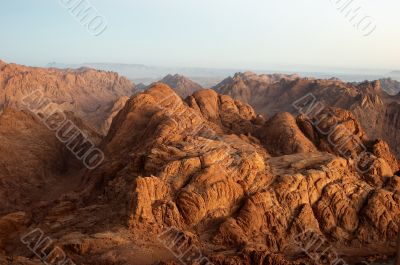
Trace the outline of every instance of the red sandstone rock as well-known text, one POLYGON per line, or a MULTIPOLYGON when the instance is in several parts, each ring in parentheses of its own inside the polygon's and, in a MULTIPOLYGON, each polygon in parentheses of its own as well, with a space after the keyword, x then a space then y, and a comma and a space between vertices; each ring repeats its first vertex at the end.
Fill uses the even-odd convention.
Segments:
MULTIPOLYGON (((100 143, 107 159, 93 172, 74 168, 66 176, 76 176, 76 186, 59 190, 59 194, 42 203, 36 203, 34 209, 25 208, 24 214, 17 214, 10 220, 8 204, 0 220, 7 220, 1 240, 10 247, 0 255, 0 260, 6 260, 16 253, 22 264, 29 264, 32 252, 20 245, 19 237, 10 233, 14 226, 26 233, 38 226, 77 264, 152 264, 157 261, 178 263, 180 258, 172 253, 174 240, 161 241, 159 235, 172 226, 177 229, 185 247, 195 249, 214 264, 295 264, 315 262, 300 249, 306 241, 297 241, 305 231, 312 231, 324 241, 324 246, 338 247, 338 257, 357 248, 362 259, 374 254, 382 254, 382 248, 393 254, 400 223, 399 177, 393 175, 396 160, 384 141, 370 141, 355 117, 349 112, 332 108, 330 117, 321 123, 325 129, 339 125, 347 129, 351 135, 359 137, 371 154, 372 167, 365 173, 357 172, 353 157, 347 157, 329 145, 328 137, 317 130, 312 118, 300 117, 296 120, 288 113, 279 114, 264 122, 259 120, 254 110, 246 104, 208 90, 199 91, 184 101, 168 85, 156 84, 148 90, 131 97, 114 118, 107 135, 100 143), (24 218, 31 215, 35 218, 24 218)), ((18 165, 25 169, 43 168, 54 175, 63 168, 63 150, 51 135, 29 114, 22 112, 10 112, 6 110, 0 118, 0 132, 5 144, 0 153, 5 169, 7 180, 15 181, 10 176, 26 173, 18 165), (9 145, 19 154, 28 149, 28 156, 15 162, 19 155, 11 155, 4 151, 9 145)), ((345 143, 344 151, 360 152, 353 143, 345 143)), ((191 259, 189 265, 199 264, 199 259, 191 259)), ((18 201, 19 194, 7 195, 18 201)), ((42 183, 33 177, 35 184, 42 183)))

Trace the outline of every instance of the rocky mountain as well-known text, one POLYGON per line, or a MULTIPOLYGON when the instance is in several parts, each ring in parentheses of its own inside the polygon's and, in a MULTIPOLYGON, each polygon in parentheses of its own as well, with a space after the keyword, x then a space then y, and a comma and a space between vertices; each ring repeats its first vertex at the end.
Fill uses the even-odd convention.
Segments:
POLYGON ((381 84, 383 90, 390 95, 396 95, 400 93, 400 82, 392 79, 390 78, 385 78, 387 79, 382 79, 380 80, 381 84))
POLYGON ((122 96, 114 102, 112 106, 108 107, 110 108, 106 110, 106 113, 109 113, 109 115, 106 119, 102 125, 103 126, 99 129, 104 133, 105 136, 108 131, 114 118, 125 105, 126 103, 129 99, 130 98, 126 96, 122 96))
POLYGON ((94 144, 99 144, 103 137, 71 112, 63 112, 63 118, 60 113, 41 116, 45 113, 36 114, 29 111, 7 107, 0 115, 0 198, 1 202, 0 215, 33 207, 46 201, 57 198, 59 190, 53 187, 65 188, 77 185, 76 172, 70 176, 69 171, 82 167, 76 157, 88 141, 82 141, 77 134, 78 130, 94 144), (73 150, 80 150, 75 155, 73 150), (64 119, 69 122, 61 123, 64 119), (67 141, 70 138, 74 140, 67 141))
POLYGON ((199 90, 204 89, 200 85, 181 75, 175 74, 177 75, 168 75, 166 76, 161 80, 159 82, 166 84, 175 90, 177 94, 183 98, 185 98, 191 95, 195 92, 199 90))
POLYGON ((41 68, 29 67, 13 64, 7 64, 3 62, 0 65, 0 109, 10 106, 20 107, 21 103, 24 98, 34 97, 37 102, 43 105, 50 103, 63 110, 72 111, 91 126, 98 129, 101 128, 106 117, 110 115, 109 111, 118 99, 122 96, 131 96, 134 91, 134 85, 127 79, 112 72, 105 72, 86 68, 61 70, 50 68, 41 68))
POLYGON ((136 85, 135 90, 137 93, 145 91, 146 89, 150 87, 155 83, 159 82, 167 85, 174 89, 177 94, 183 98, 185 98, 191 95, 195 92, 199 90, 203 89, 203 87, 197 83, 191 80, 184 76, 176 74, 175 75, 167 74, 163 79, 159 80, 148 86, 147 86, 142 83, 136 85))
MULTIPOLYGON (((272 75, 258 75, 249 71, 244 73, 238 73, 233 76, 235 77, 229 77, 213 88, 219 93, 228 95, 236 99, 241 100, 259 109, 270 105, 269 102, 265 102, 264 96, 270 97, 271 96, 276 96, 272 94, 278 92, 275 88, 275 92, 268 88, 273 85, 279 82, 277 81, 289 82, 298 78, 298 76, 294 75, 278 75, 280 74, 272 75)), ((264 111, 265 114, 270 114, 269 108, 268 110, 264 111)), ((273 100, 271 97, 270 99, 271 103, 273 100)))
MULTIPOLYGON (((400 177, 395 174, 399 169, 398 162, 385 141, 372 139, 351 112, 343 109, 326 107, 313 116, 278 113, 267 119, 260 115, 248 104, 211 90, 200 90, 183 100, 167 85, 157 82, 145 91, 132 96, 114 118, 106 136, 99 145, 104 154, 105 160, 94 170, 67 167, 62 175, 76 177, 70 186, 56 182, 51 189, 59 195, 41 196, 40 203, 33 199, 31 205, 3 211, 0 217, 0 261, 18 264, 41 264, 40 258, 50 264, 68 262, 72 264, 128 264, 132 265, 171 264, 244 264, 312 264, 316 263, 345 264, 386 259, 394 254, 400 222, 400 177), (51 239, 51 244, 40 243, 40 235, 51 239)), ((50 162, 37 155, 35 168, 50 162)), ((11 115, 6 128, 23 119, 11 115)), ((22 131, 23 124, 15 131, 28 136, 17 136, 21 139, 35 134, 22 131)), ((48 135, 40 146, 52 146, 52 137, 48 135)), ((298 84, 287 91, 301 91, 304 87, 298 84)), ((20 169, 7 166, 9 176, 20 169)), ((337 103, 347 104, 347 100, 336 98, 337 103)), ((33 131, 43 131, 31 125, 33 131)), ((289 78, 286 82, 299 82, 289 78)), ((12 192, 15 188, 9 187, 7 191, 12 192)), ((23 150, 15 149, 18 155, 23 150)), ((35 138, 26 142, 35 142, 35 138)))
POLYGON ((172 73, 178 73, 189 78, 204 87, 210 87, 215 85, 221 81, 225 77, 242 69, 227 69, 188 67, 166 67, 136 64, 106 63, 94 63, 72 64, 64 64, 53 62, 47 65, 47 67, 54 67, 62 69, 73 68, 91 68, 106 71, 110 71, 115 72, 132 80, 136 83, 144 83, 147 85, 158 81, 163 77, 172 73))
POLYGON ((398 157, 400 157, 400 140, 398 132, 400 128, 398 116, 400 104, 400 97, 387 94, 382 88, 382 84, 388 87, 387 83, 380 81, 356 83, 348 83, 335 79, 324 80, 320 79, 301 78, 297 76, 277 76, 275 79, 264 75, 258 75, 251 73, 238 73, 232 78, 226 79, 214 88, 219 93, 229 95, 236 99, 242 100, 254 107, 257 112, 266 115, 273 115, 277 113, 286 111, 296 115, 303 109, 295 106, 310 100, 313 107, 330 106, 350 110, 355 116, 369 135, 374 138, 379 138, 387 141, 398 157))
MULTIPOLYGON (((62 173, 66 165, 67 150, 63 146, 61 142, 57 140, 56 135, 53 133, 31 113, 7 108, 3 112, 0 116, 0 159, 1 163, 0 170, 0 198, 1 202, 0 215, 3 215, 9 212, 21 210, 23 206, 28 207, 41 195, 41 189, 50 183, 55 182, 62 173)), ((50 190, 50 185, 46 187, 50 190)))
POLYGON ((137 84, 135 88, 136 92, 142 92, 147 89, 147 86, 145 84, 141 83, 140 83, 138 84, 137 84))
MULTIPOLYGON (((54 67, 63 69, 70 68, 82 68, 82 67, 115 72, 130 79, 136 83, 144 83, 147 85, 160 80, 160 78, 172 73, 178 73, 189 78, 204 87, 210 88, 221 82, 221 80, 238 72, 242 72, 248 69, 243 68, 212 68, 190 67, 176 67, 160 66, 137 64, 107 63, 98 63, 66 64, 51 62, 46 67, 54 67)), ((387 77, 391 77, 400 81, 400 76, 399 71, 388 72, 381 69, 365 69, 329 67, 313 66, 295 66, 271 65, 266 69, 258 69, 257 74, 268 74, 276 72, 296 73, 302 76, 306 76, 321 79, 328 79, 332 77, 336 77, 347 82, 360 82, 366 80, 375 80, 387 77)))

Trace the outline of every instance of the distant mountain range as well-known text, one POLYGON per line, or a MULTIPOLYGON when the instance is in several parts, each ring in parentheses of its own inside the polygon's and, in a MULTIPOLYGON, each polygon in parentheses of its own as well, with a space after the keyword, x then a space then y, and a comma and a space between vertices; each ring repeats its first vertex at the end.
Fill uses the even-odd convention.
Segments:
MULTIPOLYGON (((94 68, 100 70, 117 72, 121 75, 126 77, 136 83, 143 83, 147 85, 160 80, 167 75, 177 73, 187 77, 205 87, 210 87, 214 86, 228 76, 232 76, 238 72, 244 72, 249 69, 239 68, 230 68, 222 69, 212 68, 178 67, 167 67, 151 66, 140 64, 103 63, 64 64, 53 62, 47 65, 47 67, 64 68, 78 68, 85 67, 94 68)), ((390 77, 394 79, 400 80, 400 71, 371 70, 359 69, 360 70, 333 68, 304 68, 294 69, 293 71, 283 70, 278 67, 276 69, 256 70, 251 70, 258 74, 271 74, 276 73, 291 74, 296 73, 304 77, 311 77, 323 79, 329 79, 333 77, 349 82, 358 82, 366 80, 375 80, 390 77)))
POLYGON ((53 62, 47 65, 47 67, 62 68, 79 68, 83 67, 92 68, 105 71, 112 71, 128 78, 136 83, 143 83, 147 85, 160 80, 167 75, 175 73, 186 76, 205 87, 210 87, 215 85, 226 77, 235 73, 243 69, 223 69, 201 68, 173 67, 168 67, 148 66, 140 64, 130 64, 108 63, 94 63, 72 64, 61 64, 53 62))

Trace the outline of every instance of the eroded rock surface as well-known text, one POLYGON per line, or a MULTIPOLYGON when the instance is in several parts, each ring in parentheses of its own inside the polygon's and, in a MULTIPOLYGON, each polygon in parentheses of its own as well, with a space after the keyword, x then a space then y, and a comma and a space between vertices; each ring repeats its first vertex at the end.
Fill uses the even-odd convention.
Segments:
POLYGON ((181 75, 175 74, 177 75, 168 75, 166 76, 161 80, 159 82, 163 83, 173 88, 176 93, 183 98, 190 96, 195 92, 203 89, 202 86, 187 78, 181 75))
POLYGON ((272 155, 276 156, 293 154, 295 153, 312 152, 316 151, 315 145, 307 138, 299 128, 296 123, 295 118, 289 113, 279 113, 272 117, 259 129, 257 133, 259 138, 266 148, 272 155))
POLYGON ((32 114, 28 112, 7 108, 0 116, 0 205, 0 215, 15 211, 22 210, 32 204, 36 199, 40 198, 41 189, 49 182, 55 181, 55 177, 61 174, 65 166, 68 155, 66 150, 53 132, 52 132, 32 114))
POLYGON ((308 106, 319 108, 323 106, 327 108, 332 107, 340 108, 348 110, 352 112, 357 120, 371 139, 384 139, 399 159, 400 155, 400 140, 398 132, 400 128, 399 123, 400 99, 398 95, 394 95, 397 83, 392 80, 384 80, 358 83, 349 83, 336 79, 324 79, 302 78, 298 76, 288 75, 257 75, 253 73, 238 73, 232 78, 228 78, 213 88, 219 93, 228 95, 235 99, 239 99, 251 105, 258 113, 271 116, 281 112, 288 112, 296 116, 304 113, 298 106, 298 102, 303 102, 313 97, 313 102, 308 106))
MULTIPOLYGON (((348 248, 363 246, 378 246, 369 254, 379 253, 379 246, 386 245, 393 250, 399 223, 397 215, 400 210, 397 188, 398 177, 381 167, 394 163, 395 159, 385 143, 374 143, 376 157, 372 160, 383 163, 371 166, 371 174, 382 180, 380 184, 370 182, 367 177, 369 173, 359 173, 353 160, 322 144, 324 138, 311 128, 316 139, 310 139, 298 126, 295 119, 289 114, 282 114, 269 119, 264 126, 254 122, 254 111, 240 112, 234 101, 206 90, 198 92, 184 102, 170 94, 173 92, 166 86, 156 85, 145 93, 132 98, 115 120, 106 141, 106 150, 113 153, 119 146, 134 146, 134 149, 124 149, 123 157, 129 157, 125 163, 101 169, 99 175, 117 176, 108 183, 120 183, 108 187, 105 192, 112 194, 123 193, 124 187, 132 187, 128 209, 130 229, 135 235, 151 231, 156 234, 169 227, 176 227, 190 234, 191 242, 200 247, 214 262, 237 262, 228 264, 251 264, 252 259, 245 250, 251 248, 263 259, 275 259, 274 253, 286 253, 278 259, 287 263, 293 253, 301 253, 298 247, 291 245, 298 234, 311 229, 333 245, 348 248), (221 256, 212 249, 222 249, 226 250, 241 249, 246 255, 236 254, 221 261, 221 256), (261 143, 279 135, 283 138, 280 145, 278 140, 273 146, 261 143), (234 130, 231 122, 248 124, 245 131, 234 130), (265 136, 258 138, 252 132, 265 130, 265 136), (224 102, 229 102, 229 111, 222 112, 224 102), (132 186, 127 185, 135 174, 132 186), (235 115, 228 114, 232 110, 235 115)), ((345 126, 351 134, 369 143, 364 132, 351 113, 334 108, 333 112, 340 126, 345 126)), ((325 130, 334 124, 328 119, 323 123, 325 130)), ((347 148, 357 151, 351 143, 347 148)))
POLYGON ((42 99, 48 99, 59 108, 64 111, 73 111, 75 115, 85 120, 85 122, 95 128, 100 129, 105 119, 110 116, 109 105, 113 103, 122 96, 130 96, 133 94, 134 86, 128 79, 118 76, 118 74, 110 72, 99 71, 87 68, 83 68, 75 70, 71 69, 62 70, 53 68, 44 68, 28 67, 20 65, 3 63, 0 67, 0 109, 9 106, 20 107, 23 99, 36 92, 40 94, 42 99))
MULTIPOLYGON (((331 257, 334 263, 341 258, 365 260, 372 255, 393 254, 400 223, 400 177, 394 175, 398 165, 386 142, 369 138, 351 112, 336 109, 320 124, 327 130, 344 127, 352 137, 358 137, 368 151, 368 170, 360 171, 354 158, 362 152, 354 142, 344 142, 343 153, 332 147, 328 136, 318 131, 312 117, 292 117, 289 113, 278 114, 266 120, 258 115, 249 105, 209 90, 201 90, 184 100, 166 85, 156 84, 147 90, 130 98, 114 118, 107 135, 100 144, 106 159, 96 170, 83 172, 81 185, 58 199, 33 212, 34 222, 19 212, 10 220, 25 232, 38 226, 59 244, 68 256, 78 264, 178 264, 184 259, 187 264, 196 265, 202 259, 214 264, 309 264, 317 262, 304 253, 303 244, 308 244, 307 240, 298 240, 307 231, 312 231, 321 238, 327 248, 337 250, 331 257), (165 231, 172 228, 177 231, 178 238, 168 237, 165 231), (183 254, 182 249, 191 249, 196 254, 189 257, 183 254)), ((33 257, 31 253, 18 242, 18 238, 9 233, 2 243, 11 246, 0 255, 6 258, 15 254, 20 259, 33 257)), ((339 140, 342 135, 333 133, 333 139, 339 140)))

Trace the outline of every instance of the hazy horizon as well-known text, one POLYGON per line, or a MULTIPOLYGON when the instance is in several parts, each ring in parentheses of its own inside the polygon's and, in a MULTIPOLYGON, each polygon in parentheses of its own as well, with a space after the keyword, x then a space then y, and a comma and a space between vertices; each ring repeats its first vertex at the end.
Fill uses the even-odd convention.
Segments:
POLYGON ((327 0, 317 2, 309 0, 300 2, 284 1, 255 1, 250 3, 236 0, 232 1, 214 1, 208 0, 201 2, 174 0, 167 2, 159 0, 145 2, 118 0, 111 2, 103 0, 84 1, 85 7, 93 7, 104 20, 105 29, 98 32, 98 36, 94 36, 77 17, 80 9, 73 9, 73 2, 84 0, 30 1, 5 1, 0 12, 1 30, 5 37, 0 48, 0 58, 8 62, 37 66, 44 66, 51 62, 72 64, 104 62, 147 65, 165 67, 197 67, 201 68, 262 70, 267 69, 308 71, 312 69, 322 68, 396 70, 400 69, 400 54, 396 51, 400 44, 400 38, 397 32, 397 11, 400 6, 398 1, 390 0, 380 3, 370 0, 361 1, 327 0), (369 29, 363 30, 367 20, 374 24, 369 29), (346 1, 354 5, 345 10, 346 1), (357 13, 359 17, 350 22, 350 18, 357 13))
MULTIPOLYGON (((216 85, 228 77, 232 77, 237 73, 252 72, 258 74, 295 74, 304 77, 322 79, 338 78, 346 82, 355 82, 370 81, 387 78, 391 78, 400 81, 400 76, 398 72, 390 69, 360 69, 308 66, 301 68, 298 66, 278 66, 268 69, 240 68, 218 68, 196 67, 174 66, 160 66, 141 64, 117 63, 89 63, 67 64, 51 62, 44 65, 26 65, 36 67, 45 67, 64 69, 77 69, 83 67, 87 67, 99 70, 116 72, 120 75, 126 77, 137 84, 142 83, 147 85, 160 80, 167 76, 176 74, 184 76, 198 83, 204 87, 211 87, 216 85)), ((4 61, 7 63, 19 63, 4 61)))
POLYGON ((387 73, 391 71, 400 71, 399 69, 387 68, 372 68, 364 67, 366 68, 346 67, 339 67, 312 65, 281 65, 277 64, 266 67, 229 67, 219 66, 221 67, 204 66, 170 65, 156 64, 152 64, 144 62, 129 62, 107 61, 69 62, 69 63, 61 61, 50 61, 46 63, 34 64, 26 63, 23 61, 11 61, 4 58, 0 58, 1 61, 12 64, 16 64, 34 67, 50 67, 53 65, 71 67, 69 66, 91 65, 102 64, 106 65, 137 66, 151 67, 168 68, 177 68, 200 69, 230 70, 251 71, 257 72, 258 71, 271 71, 275 70, 285 72, 309 72, 332 73, 351 73, 363 71, 368 71, 372 73, 387 73))

